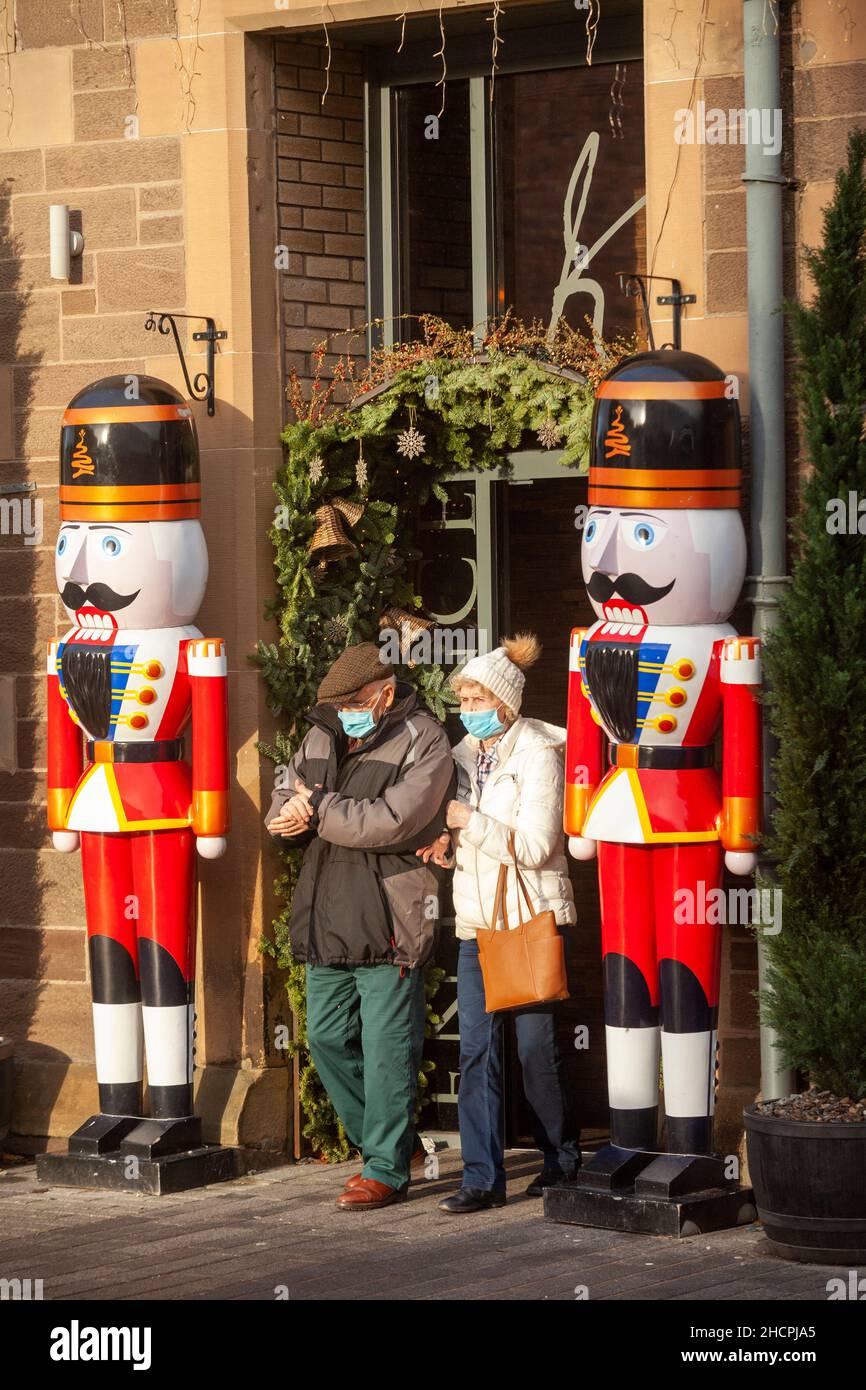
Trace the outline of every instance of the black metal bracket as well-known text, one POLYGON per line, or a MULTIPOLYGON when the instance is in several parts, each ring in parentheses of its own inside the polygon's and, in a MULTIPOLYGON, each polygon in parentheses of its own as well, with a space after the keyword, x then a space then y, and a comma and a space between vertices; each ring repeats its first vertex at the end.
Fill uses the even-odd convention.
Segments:
POLYGON ((144 325, 146 331, 156 331, 164 335, 172 334, 182 369, 187 392, 192 399, 207 402, 207 414, 212 417, 215 412, 214 386, 215 382, 215 342, 227 340, 227 330, 216 330, 214 321, 211 317, 150 311, 144 325), (207 371, 197 373, 191 382, 175 321, 177 319, 203 321, 207 326, 206 330, 192 332, 193 341, 203 341, 207 343, 207 371))
POLYGON ((683 294, 681 283, 678 279, 643 274, 636 272, 618 272, 621 288, 628 297, 640 297, 643 305, 650 349, 655 350, 646 286, 645 281, 662 280, 672 286, 672 293, 668 295, 660 295, 655 298, 658 305, 671 305, 673 309, 673 328, 674 340, 672 344, 663 344, 662 347, 672 347, 678 351, 681 347, 681 310, 683 305, 697 303, 697 296, 693 294, 683 294))

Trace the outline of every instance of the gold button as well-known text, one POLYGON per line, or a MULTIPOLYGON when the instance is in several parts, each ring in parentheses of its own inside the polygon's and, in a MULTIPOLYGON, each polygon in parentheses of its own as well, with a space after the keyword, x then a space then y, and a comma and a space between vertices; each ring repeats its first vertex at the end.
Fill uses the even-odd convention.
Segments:
POLYGON ((687 695, 685 691, 678 687, 671 687, 664 695, 666 703, 674 707, 679 707, 685 704, 687 700, 687 695))
POLYGON ((674 671, 678 678, 682 680, 688 680, 692 678, 695 672, 695 664, 689 659, 679 659, 674 666, 674 671))
POLYGON ((146 727, 149 721, 145 715, 141 714, 136 714, 131 716, 129 722, 131 728, 138 729, 142 729, 146 727))
POLYGON ((138 701, 143 704, 148 705, 154 702, 157 697, 156 693, 151 687, 143 687, 138 693, 138 701))
POLYGON ((677 728, 677 719, 672 715, 665 715, 658 718, 655 722, 655 726, 659 732, 666 733, 671 733, 677 728))
POLYGON ((159 679, 164 673, 164 668, 158 660, 148 661, 145 667, 145 674, 150 679, 159 679))

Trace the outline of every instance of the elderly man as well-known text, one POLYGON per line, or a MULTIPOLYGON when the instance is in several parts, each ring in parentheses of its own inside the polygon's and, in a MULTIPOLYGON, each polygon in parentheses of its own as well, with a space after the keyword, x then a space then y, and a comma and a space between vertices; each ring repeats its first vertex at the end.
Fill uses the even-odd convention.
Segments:
POLYGON ((290 933, 294 959, 306 962, 308 1039, 312 1058, 350 1140, 363 1153, 363 1172, 349 1179, 337 1207, 352 1211, 377 1209, 406 1196, 414 1128, 413 1114, 424 1032, 425 1004, 423 966, 431 953, 438 910, 438 882, 433 869, 415 852, 431 844, 445 827, 444 810, 457 785, 447 735, 409 685, 396 681, 393 667, 382 663, 377 645, 364 641, 345 650, 317 688, 318 703, 308 717, 311 727, 289 767, 288 790, 276 792, 266 822, 269 832, 307 849, 293 899, 290 933))

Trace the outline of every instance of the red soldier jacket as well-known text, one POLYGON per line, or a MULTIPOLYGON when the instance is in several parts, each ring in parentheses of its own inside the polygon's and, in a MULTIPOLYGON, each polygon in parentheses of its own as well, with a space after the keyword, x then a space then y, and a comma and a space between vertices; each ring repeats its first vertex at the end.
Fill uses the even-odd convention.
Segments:
POLYGON ((229 826, 229 808, 226 659, 223 640, 206 638, 194 627, 123 631, 101 625, 96 614, 90 626, 72 628, 61 641, 48 644, 48 823, 51 831, 128 832, 190 827, 197 836, 224 836, 229 826), (191 724, 191 764, 186 761, 182 733, 191 724))
POLYGON ((760 643, 755 637, 738 637, 730 625, 658 627, 602 620, 588 629, 576 628, 571 633, 564 826, 567 834, 616 843, 664 844, 720 840, 726 851, 755 851, 759 834, 762 787, 759 693, 761 682, 760 643), (714 739, 722 728, 721 779, 717 773, 714 739))

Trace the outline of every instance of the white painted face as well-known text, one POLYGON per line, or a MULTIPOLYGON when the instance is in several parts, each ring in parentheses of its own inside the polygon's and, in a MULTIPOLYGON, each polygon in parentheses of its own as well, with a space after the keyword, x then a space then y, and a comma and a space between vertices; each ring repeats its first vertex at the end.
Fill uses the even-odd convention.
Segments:
POLYGON ((639 510, 593 507, 588 514, 582 540, 582 570, 592 606, 599 618, 667 626, 689 626, 722 621, 730 615, 739 595, 746 571, 746 541, 741 516, 737 510, 639 510))
POLYGON ((174 627, 190 623, 197 613, 204 595, 208 572, 207 548, 199 521, 191 520, 111 523, 62 523, 55 552, 55 575, 58 589, 70 619, 80 624, 95 620, 130 631, 174 627))

